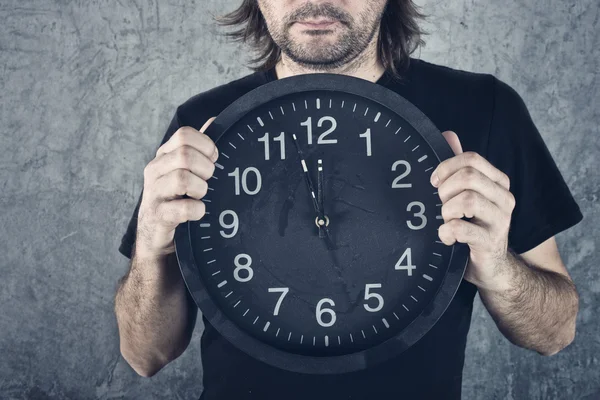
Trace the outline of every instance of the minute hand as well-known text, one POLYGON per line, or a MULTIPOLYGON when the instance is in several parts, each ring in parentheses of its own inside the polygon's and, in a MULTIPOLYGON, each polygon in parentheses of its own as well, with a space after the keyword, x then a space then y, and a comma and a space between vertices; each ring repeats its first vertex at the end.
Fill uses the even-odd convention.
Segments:
POLYGON ((322 213, 317 200, 315 194, 314 188, 304 159, 303 154, 298 144, 297 139, 295 134, 292 134, 293 138, 299 155, 301 160, 302 167, 304 172, 305 181, 312 199, 313 204, 315 211, 319 217, 323 214, 322 213))

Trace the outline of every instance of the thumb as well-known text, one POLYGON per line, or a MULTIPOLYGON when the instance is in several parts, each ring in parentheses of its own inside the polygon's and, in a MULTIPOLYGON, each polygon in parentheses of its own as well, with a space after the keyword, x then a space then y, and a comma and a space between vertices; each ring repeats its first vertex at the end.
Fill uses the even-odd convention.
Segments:
POLYGON ((452 131, 444 131, 446 132, 442 132, 442 134, 453 151, 455 155, 457 155, 463 153, 462 147, 459 139, 456 133, 452 131))
MULTIPOLYGON (((216 117, 213 116, 205 122, 203 126, 200 128, 199 132, 204 133, 216 118, 216 117)), ((210 158, 213 163, 218 159, 219 155, 218 148, 217 150, 216 144, 214 150, 214 151, 210 158)))
POLYGON ((207 130, 206 129, 210 126, 210 124, 217 118, 213 116, 205 122, 203 126, 201 127, 199 131, 203 133, 207 130))

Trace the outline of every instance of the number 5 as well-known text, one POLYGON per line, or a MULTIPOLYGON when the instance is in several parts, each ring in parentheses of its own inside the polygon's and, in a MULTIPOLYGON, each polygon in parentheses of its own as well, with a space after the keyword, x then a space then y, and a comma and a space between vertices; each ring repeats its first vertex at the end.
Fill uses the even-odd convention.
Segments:
POLYGON ((378 300, 378 306, 374 308, 369 306, 368 304, 364 304, 364 308, 369 312, 375 312, 380 311, 383 307, 384 303, 384 299, 383 298, 380 294, 374 293, 370 293, 370 289, 372 289, 381 288, 382 284, 376 283, 378 284, 366 284, 365 289, 365 294, 364 298, 365 300, 369 300, 370 298, 374 298, 378 300))

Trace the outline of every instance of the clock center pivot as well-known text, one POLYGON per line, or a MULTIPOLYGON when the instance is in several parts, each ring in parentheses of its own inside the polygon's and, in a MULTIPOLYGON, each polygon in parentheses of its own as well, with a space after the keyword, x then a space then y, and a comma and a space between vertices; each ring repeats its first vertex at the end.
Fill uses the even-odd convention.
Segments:
POLYGON ((315 219, 315 223, 317 227, 322 227, 323 225, 328 226, 329 226, 329 219, 325 214, 324 219, 319 218, 319 216, 318 215, 315 219))

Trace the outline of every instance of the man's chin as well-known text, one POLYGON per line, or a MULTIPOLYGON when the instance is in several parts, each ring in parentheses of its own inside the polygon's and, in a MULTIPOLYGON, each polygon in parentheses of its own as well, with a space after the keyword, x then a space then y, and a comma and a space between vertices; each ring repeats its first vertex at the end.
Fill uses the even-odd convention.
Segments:
POLYGON ((302 54, 307 59, 312 59, 331 58, 332 55, 330 50, 323 51, 319 49, 334 49, 340 47, 337 38, 324 36, 306 36, 298 40, 293 41, 291 48, 298 50, 294 53, 298 55, 302 54))
POLYGON ((294 35, 292 38, 293 42, 297 48, 301 47, 306 49, 315 46, 335 46, 340 40, 337 34, 330 33, 318 34, 314 32, 310 34, 304 34, 294 35))
POLYGON ((313 56, 303 55, 299 57, 295 55, 288 54, 288 57, 293 61, 299 65, 303 67, 311 70, 320 71, 333 70, 338 68, 344 64, 342 59, 336 58, 331 58, 331 55, 313 56))

